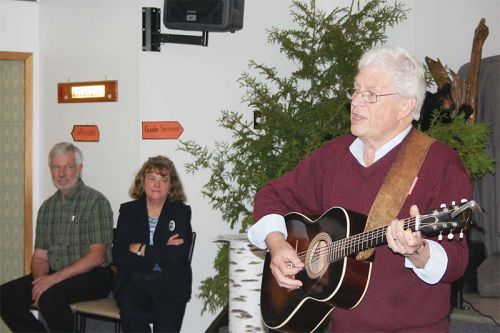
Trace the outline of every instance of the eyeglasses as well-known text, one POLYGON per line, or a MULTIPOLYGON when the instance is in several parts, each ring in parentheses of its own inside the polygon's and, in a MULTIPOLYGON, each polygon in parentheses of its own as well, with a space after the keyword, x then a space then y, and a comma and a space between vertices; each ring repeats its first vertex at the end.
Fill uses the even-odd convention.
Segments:
POLYGON ((360 95, 364 102, 369 103, 375 103, 378 101, 378 97, 381 97, 394 95, 398 95, 398 93, 378 94, 374 92, 370 91, 360 91, 353 88, 348 88, 350 89, 346 89, 346 96, 351 100, 352 100, 358 95, 360 95))
POLYGON ((53 172, 57 172, 58 173, 62 170, 66 172, 67 170, 72 171, 78 166, 75 164, 69 164, 67 165, 62 166, 60 165, 54 165, 50 166, 50 168, 53 172))

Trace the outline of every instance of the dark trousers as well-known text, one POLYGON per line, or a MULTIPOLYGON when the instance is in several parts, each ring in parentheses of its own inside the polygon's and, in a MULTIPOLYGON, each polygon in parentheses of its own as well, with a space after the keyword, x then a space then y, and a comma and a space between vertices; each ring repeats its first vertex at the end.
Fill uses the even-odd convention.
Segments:
MULTIPOLYGON (((38 307, 46 322, 50 332, 72 332, 74 328, 73 317, 69 304, 80 301, 102 298, 108 296, 112 287, 113 275, 112 271, 108 268, 98 267, 88 272, 77 275, 62 281, 48 289, 43 293, 39 300, 38 307)), ((31 275, 25 276, 8 282, 0 286, 0 313, 2 318, 8 327, 14 332, 47 332, 42 323, 36 319, 30 311, 30 307, 33 303, 32 296, 32 283, 33 279, 31 275)))
POLYGON ((160 291, 165 290, 164 281, 161 277, 161 273, 150 273, 146 274, 133 274, 124 284, 116 297, 117 304, 120 309, 121 323, 124 332, 152 332, 148 323, 152 322, 154 332, 179 332, 181 328, 187 302, 177 302, 164 292, 160 291))

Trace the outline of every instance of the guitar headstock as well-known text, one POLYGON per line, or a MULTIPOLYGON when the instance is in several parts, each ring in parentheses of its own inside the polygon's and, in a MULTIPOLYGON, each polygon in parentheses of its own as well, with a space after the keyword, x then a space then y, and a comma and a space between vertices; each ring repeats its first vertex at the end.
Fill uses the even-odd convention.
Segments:
POLYGON ((432 212, 426 215, 421 215, 417 220, 415 226, 415 230, 419 230, 428 235, 432 235, 439 234, 439 240, 441 240, 443 232, 449 232, 447 238, 452 240, 454 231, 460 231, 460 238, 463 238, 463 232, 472 222, 472 216, 473 210, 481 210, 478 204, 474 201, 464 201, 459 205, 457 205, 453 202, 450 206, 443 205, 438 209, 433 209, 432 212))

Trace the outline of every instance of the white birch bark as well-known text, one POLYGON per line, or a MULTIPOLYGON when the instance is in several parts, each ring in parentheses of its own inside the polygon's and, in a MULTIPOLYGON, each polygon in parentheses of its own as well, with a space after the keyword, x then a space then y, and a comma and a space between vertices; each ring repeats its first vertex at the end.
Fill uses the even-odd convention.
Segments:
POLYGON ((229 321, 228 330, 230 333, 251 332, 266 332, 267 330, 261 319, 260 302, 260 296, 263 264, 265 255, 265 250, 261 250, 252 245, 248 240, 246 234, 220 235, 219 240, 228 241, 230 246, 229 263, 229 321))

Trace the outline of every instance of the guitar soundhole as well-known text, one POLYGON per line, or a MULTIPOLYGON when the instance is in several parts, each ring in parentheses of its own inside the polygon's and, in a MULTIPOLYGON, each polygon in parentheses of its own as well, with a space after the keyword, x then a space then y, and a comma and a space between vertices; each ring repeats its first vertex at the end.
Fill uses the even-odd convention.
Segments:
POLYGON ((311 279, 316 279, 321 277, 326 271, 328 267, 328 259, 329 245, 331 242, 330 236, 326 233, 323 232, 316 235, 311 242, 308 249, 305 260, 305 268, 308 275, 311 279))

